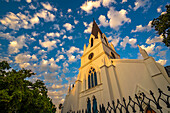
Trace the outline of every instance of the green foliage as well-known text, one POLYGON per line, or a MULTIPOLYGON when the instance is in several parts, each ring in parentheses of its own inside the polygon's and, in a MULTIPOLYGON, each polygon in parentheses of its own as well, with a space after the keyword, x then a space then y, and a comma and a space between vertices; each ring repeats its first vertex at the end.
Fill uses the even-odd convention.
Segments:
POLYGON ((167 10, 166 9, 166 13, 161 15, 157 18, 152 21, 152 27, 154 27, 158 34, 163 36, 164 40, 163 38, 163 44, 164 42, 166 46, 169 47, 170 45, 170 4, 165 6, 167 10))
POLYGON ((47 96, 47 89, 45 85, 42 81, 38 80, 34 83, 33 83, 25 79, 35 74, 29 70, 24 69, 17 71, 13 69, 12 68, 11 70, 9 65, 6 61, 2 61, 1 63, 0 61, 0 113, 55 113, 56 109, 54 104, 53 104, 51 99, 47 96))

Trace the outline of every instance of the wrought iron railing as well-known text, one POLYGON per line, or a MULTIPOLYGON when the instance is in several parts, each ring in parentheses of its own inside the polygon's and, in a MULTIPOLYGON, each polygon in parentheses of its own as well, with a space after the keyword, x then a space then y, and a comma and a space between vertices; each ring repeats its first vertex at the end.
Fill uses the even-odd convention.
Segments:
MULTIPOLYGON (((163 113, 162 107, 163 105, 167 107, 167 109, 165 109, 170 111, 170 102, 169 98, 170 96, 169 94, 165 94, 162 90, 158 89, 158 97, 156 98, 153 92, 150 89, 150 98, 146 96, 143 92, 139 94, 140 95, 135 94, 135 99, 132 99, 129 95, 129 98, 127 102, 124 97, 123 99, 123 103, 120 102, 118 98, 117 102, 116 104, 113 100, 111 104, 110 105, 109 101, 107 107, 102 104, 103 105, 99 105, 99 109, 96 109, 96 111, 88 111, 85 109, 86 110, 70 111, 66 112, 69 113, 138 113, 140 111, 142 113, 146 113, 146 107, 149 112, 150 110, 150 113, 155 113, 155 112, 151 106, 155 105, 154 107, 161 113, 163 113)), ((170 87, 168 85, 168 92, 170 91, 170 87)))

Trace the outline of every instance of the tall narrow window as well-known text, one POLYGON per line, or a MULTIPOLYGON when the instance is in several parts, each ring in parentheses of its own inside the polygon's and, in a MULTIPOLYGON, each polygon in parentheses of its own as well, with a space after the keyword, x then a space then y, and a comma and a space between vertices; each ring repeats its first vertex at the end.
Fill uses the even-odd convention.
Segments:
POLYGON ((88 88, 91 88, 97 85, 97 77, 96 70, 95 69, 91 67, 91 68, 88 75, 88 88))
POLYGON ((98 113, 97 108, 97 102, 95 97, 94 95, 93 102, 93 108, 92 106, 93 113, 98 113))
POLYGON ((89 83, 90 79, 90 75, 88 75, 88 88, 92 87, 91 86, 90 81, 89 83))
POLYGON ((89 97, 87 100, 87 113, 91 113, 91 103, 89 97))
POLYGON ((93 38, 91 38, 91 48, 93 45, 93 38))

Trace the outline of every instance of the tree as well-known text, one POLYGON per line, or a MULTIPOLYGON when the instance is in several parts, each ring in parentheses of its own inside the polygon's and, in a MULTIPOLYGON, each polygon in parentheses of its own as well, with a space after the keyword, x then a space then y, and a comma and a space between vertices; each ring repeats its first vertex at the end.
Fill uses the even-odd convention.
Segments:
POLYGON ((47 89, 44 83, 40 80, 38 80, 34 83, 31 82, 26 79, 36 74, 31 71, 31 70, 22 69, 18 71, 12 69, 6 61, 2 61, 1 63, 0 61, 0 113, 55 113, 56 109, 54 104, 53 104, 51 99, 48 97, 47 93, 47 89))
POLYGON ((163 41, 161 42, 165 43, 165 44, 168 48, 170 45, 170 4, 165 6, 166 8, 166 12, 165 13, 160 15, 158 18, 154 19, 153 19, 151 28, 152 27, 154 27, 157 32, 157 34, 164 36, 163 37, 163 41))

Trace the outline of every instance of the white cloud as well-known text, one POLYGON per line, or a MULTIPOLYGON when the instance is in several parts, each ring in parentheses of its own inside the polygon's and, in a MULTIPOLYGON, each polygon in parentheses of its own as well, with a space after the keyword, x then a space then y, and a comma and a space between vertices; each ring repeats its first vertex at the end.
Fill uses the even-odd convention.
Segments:
POLYGON ((150 36, 146 41, 147 44, 150 44, 158 42, 162 42, 163 38, 163 36, 161 34, 160 36, 156 36, 153 38, 151 40, 150 36))
POLYGON ((62 26, 65 27, 67 31, 73 30, 71 29, 75 27, 69 23, 66 23, 62 26))
POLYGON ((35 14, 34 17, 30 16, 27 16, 21 13, 22 12, 15 14, 11 12, 10 12, 2 19, 0 19, 0 22, 7 27, 11 28, 9 29, 19 30, 21 28, 28 29, 32 29, 30 28, 34 27, 34 25, 39 23, 39 19, 35 14))
POLYGON ((104 15, 100 15, 100 17, 98 18, 100 22, 101 25, 105 27, 110 25, 109 24, 108 20, 106 20, 106 17, 104 15))
POLYGON ((73 11, 70 9, 67 10, 68 14, 69 13, 73 11))
POLYGON ((73 55, 68 55, 68 62, 73 62, 77 61, 76 57, 73 55))
POLYGON ((131 32, 140 32, 147 31, 147 32, 151 30, 151 25, 152 21, 149 21, 148 25, 144 26, 144 27, 141 25, 136 26, 136 29, 135 30, 131 30, 131 32))
POLYGON ((53 14, 46 10, 43 9, 41 10, 37 13, 34 15, 38 15, 37 16, 44 19, 46 21, 44 22, 54 21, 55 20, 55 16, 53 14))
POLYGON ((30 63, 23 63, 19 64, 20 68, 26 68, 30 66, 30 63))
POLYGON ((32 47, 35 49, 33 50, 37 50, 41 48, 37 46, 36 46, 32 47))
POLYGON ((121 4, 122 3, 124 3, 128 1, 126 0, 122 0, 121 4))
POLYGON ((154 53, 155 44, 151 44, 151 45, 147 47, 144 45, 139 46, 143 49, 145 49, 148 54, 154 54, 155 52, 154 53))
POLYGON ((67 52, 69 53, 80 52, 80 49, 76 47, 72 46, 67 52))
POLYGON ((43 40, 39 40, 40 45, 43 47, 48 48, 48 52, 49 51, 57 47, 56 45, 57 41, 53 40, 51 41, 47 39, 46 38, 44 42, 41 41, 43 40))
POLYGON ((137 39, 133 38, 129 39, 129 37, 127 36, 122 40, 124 41, 119 44, 124 48, 125 48, 128 42, 131 46, 131 47, 135 47, 133 48, 138 47, 136 45, 137 39))
POLYGON ((26 0, 27 3, 31 3, 33 1, 31 0, 26 0))
POLYGON ((68 38, 70 40, 74 38, 72 36, 68 36, 64 35, 63 38, 63 39, 68 38))
POLYGON ((78 20, 74 20, 74 23, 77 24, 80 22, 78 20))
POLYGON ((88 24, 85 22, 82 23, 86 26, 84 27, 86 27, 88 28, 84 30, 84 33, 91 33, 92 29, 93 22, 92 22, 89 24, 88 24))
POLYGON ((105 7, 109 7, 111 4, 112 3, 116 4, 116 1, 114 0, 102 0, 102 5, 105 7))
POLYGON ((57 33, 52 32, 50 33, 46 33, 46 36, 54 38, 55 37, 60 37, 60 33, 56 32, 57 33))
POLYGON ((28 8, 35 10, 33 9, 38 9, 32 4, 28 6, 30 7, 28 8))
POLYGON ((90 11, 94 8, 96 8, 100 7, 100 3, 102 2, 98 1, 86 1, 83 5, 82 3, 82 7, 81 5, 80 8, 88 13, 92 13, 92 11, 90 11))
POLYGON ((109 36, 108 39, 108 41, 112 41, 111 42, 114 46, 115 47, 116 47, 120 40, 120 38, 116 36, 114 36, 114 38, 111 36, 109 36))
POLYGON ((48 2, 46 3, 41 2, 42 6, 46 9, 52 11, 53 8, 48 2))
POLYGON ((54 25, 54 29, 60 30, 59 24, 54 24, 53 27, 54 25))
POLYGON ((0 32, 0 37, 2 37, 8 40, 14 40, 15 38, 13 35, 12 37, 10 33, 6 33, 0 32))
POLYGON ((65 59, 64 55, 59 55, 56 60, 56 62, 58 62, 63 59, 65 59))
POLYGON ((111 7, 107 14, 108 18, 110 19, 109 23, 111 28, 118 30, 120 26, 121 26, 126 23, 130 23, 131 21, 131 19, 126 17, 127 11, 123 9, 119 10, 121 11, 117 11, 113 8, 115 7, 111 7))
POLYGON ((24 35, 20 35, 22 36, 19 36, 14 40, 10 42, 8 49, 10 54, 18 53, 20 50, 18 49, 22 49, 24 46, 27 47, 26 43, 25 45, 26 37, 24 35))
POLYGON ((134 10, 136 11, 137 9, 141 7, 145 8, 144 11, 148 10, 146 9, 149 8, 151 4, 150 4, 149 0, 136 0, 134 4, 135 4, 134 10))
POLYGON ((162 65, 165 65, 167 61, 167 60, 158 59, 160 60, 156 61, 162 65))
POLYGON ((160 13, 162 12, 162 8, 161 10, 162 5, 161 5, 157 8, 157 12, 160 13))

